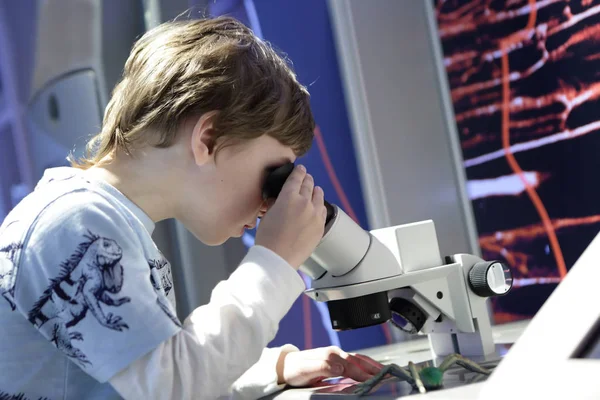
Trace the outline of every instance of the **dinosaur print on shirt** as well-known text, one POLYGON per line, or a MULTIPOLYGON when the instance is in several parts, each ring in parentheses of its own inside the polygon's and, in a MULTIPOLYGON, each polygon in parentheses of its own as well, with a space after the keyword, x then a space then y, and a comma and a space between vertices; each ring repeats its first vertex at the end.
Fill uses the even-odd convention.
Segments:
POLYGON ((92 364, 85 355, 73 345, 73 340, 83 341, 85 337, 79 332, 72 330, 90 312, 100 325, 115 331, 122 331, 129 326, 120 317, 110 312, 106 313, 102 306, 118 307, 131 301, 129 297, 114 298, 110 296, 121 292, 124 276, 123 267, 120 262, 122 255, 122 248, 113 240, 88 232, 84 242, 80 243, 75 252, 61 264, 61 271, 57 277, 51 279, 49 286, 34 305, 28 316, 29 321, 39 328, 45 327, 55 345, 69 357, 83 364, 92 364))

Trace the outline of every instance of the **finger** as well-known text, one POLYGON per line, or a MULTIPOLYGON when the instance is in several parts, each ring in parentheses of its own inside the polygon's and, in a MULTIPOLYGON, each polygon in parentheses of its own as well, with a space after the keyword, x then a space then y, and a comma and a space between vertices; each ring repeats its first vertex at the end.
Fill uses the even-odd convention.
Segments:
POLYGON ((306 168, 301 165, 296 166, 287 179, 282 188, 282 192, 298 193, 304 179, 306 175, 306 168))
POLYGON ((324 205, 324 193, 323 189, 319 186, 315 186, 313 190, 312 196, 312 200, 313 204, 315 207, 324 205))
POLYGON ((361 360, 366 363, 376 367, 376 368, 380 369, 384 367, 384 365, 370 357, 362 354, 354 353, 350 353, 352 356, 357 358, 361 360))
POLYGON ((345 369, 344 365, 340 362, 339 362, 326 361, 322 363, 322 368, 321 372, 324 376, 329 377, 336 377, 343 376, 345 369))
POLYGON ((314 179, 311 174, 306 174, 300 188, 300 195, 308 199, 312 199, 313 195, 314 183, 314 179))
POLYGON ((372 375, 376 375, 384 366, 376 361, 366 356, 359 354, 350 354, 349 361, 353 363, 366 372, 372 375))
POLYGON ((339 363, 343 366, 344 370, 342 376, 347 377, 359 382, 363 382, 371 378, 373 375, 368 373, 364 371, 355 364, 349 361, 350 356, 346 354, 346 358, 341 358, 343 357, 339 355, 335 355, 331 358, 333 363, 339 363))
POLYGON ((286 377, 286 382, 293 386, 305 386, 317 382, 326 378, 341 376, 344 370, 343 366, 339 363, 331 362, 331 360, 307 359, 308 360, 302 360, 301 364, 295 365, 294 372, 286 377))

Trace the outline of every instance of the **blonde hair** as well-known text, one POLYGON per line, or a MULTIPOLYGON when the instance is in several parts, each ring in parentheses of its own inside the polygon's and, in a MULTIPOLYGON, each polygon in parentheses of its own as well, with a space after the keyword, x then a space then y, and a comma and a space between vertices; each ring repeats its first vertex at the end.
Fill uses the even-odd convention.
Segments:
POLYGON ((88 142, 85 156, 79 159, 69 158, 72 166, 87 169, 119 149, 129 154, 138 144, 151 144, 157 147, 171 146, 182 123, 189 117, 198 117, 207 112, 215 111, 213 144, 229 140, 248 140, 267 134, 293 149, 298 156, 304 154, 311 146, 315 124, 310 107, 308 90, 298 82, 294 73, 285 60, 267 43, 256 37, 251 30, 233 18, 221 17, 213 19, 167 22, 149 31, 136 42, 126 63, 121 81, 115 87, 105 112, 101 131, 88 142))

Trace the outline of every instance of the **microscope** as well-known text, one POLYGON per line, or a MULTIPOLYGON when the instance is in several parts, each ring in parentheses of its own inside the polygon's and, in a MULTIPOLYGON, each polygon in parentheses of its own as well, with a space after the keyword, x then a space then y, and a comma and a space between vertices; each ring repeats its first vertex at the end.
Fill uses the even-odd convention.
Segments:
MULTIPOLYGON (((304 293, 316 301, 327 303, 333 329, 338 331, 362 328, 391 321, 393 325, 410 334, 427 334, 433 359, 455 353, 468 357, 493 355, 495 351, 487 298, 507 294, 512 286, 512 276, 509 267, 499 261, 485 261, 471 254, 457 254, 442 258, 433 221, 429 220, 368 231, 364 230, 336 205, 325 202, 327 213, 324 235, 309 259, 299 269, 312 279, 312 287, 304 293)), ((294 166, 290 163, 271 171, 264 184, 263 195, 265 199, 276 198, 294 166)))

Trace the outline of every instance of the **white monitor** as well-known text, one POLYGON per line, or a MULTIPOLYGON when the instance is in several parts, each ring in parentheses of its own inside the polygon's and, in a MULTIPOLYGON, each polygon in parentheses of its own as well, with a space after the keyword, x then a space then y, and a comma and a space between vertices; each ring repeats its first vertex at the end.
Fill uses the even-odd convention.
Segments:
POLYGON ((571 399, 600 399, 600 234, 598 234, 535 316, 487 381, 478 395, 480 399, 534 398, 571 399))

